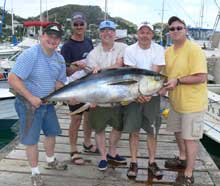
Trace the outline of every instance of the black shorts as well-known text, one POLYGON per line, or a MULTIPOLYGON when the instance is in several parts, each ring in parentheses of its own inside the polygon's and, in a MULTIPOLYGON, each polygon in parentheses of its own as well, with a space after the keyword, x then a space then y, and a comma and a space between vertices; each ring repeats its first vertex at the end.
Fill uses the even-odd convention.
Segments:
MULTIPOLYGON (((80 104, 72 105, 67 105, 69 106, 69 110, 72 112, 76 111, 78 109, 84 105, 86 104, 84 103, 78 103, 80 104)), ((88 109, 86 109, 86 110, 76 114, 77 115, 81 115, 85 112, 90 110, 88 109)))

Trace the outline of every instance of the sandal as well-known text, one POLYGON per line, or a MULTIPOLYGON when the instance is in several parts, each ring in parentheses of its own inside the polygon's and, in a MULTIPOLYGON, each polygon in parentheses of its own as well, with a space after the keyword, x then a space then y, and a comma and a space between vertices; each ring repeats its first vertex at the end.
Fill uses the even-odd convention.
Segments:
POLYGON ((98 155, 99 151, 97 147, 96 148, 94 152, 93 149, 94 145, 92 144, 88 146, 87 146, 83 143, 84 152, 89 153, 97 153, 98 155))
POLYGON ((71 158, 71 162, 76 165, 84 165, 85 163, 82 157, 79 156, 80 152, 76 151, 70 153, 71 158), (74 157, 74 155, 77 155, 77 157, 74 157))
POLYGON ((138 167, 137 163, 133 162, 132 163, 131 161, 130 166, 127 172, 127 177, 130 178, 136 178, 138 173, 138 167))

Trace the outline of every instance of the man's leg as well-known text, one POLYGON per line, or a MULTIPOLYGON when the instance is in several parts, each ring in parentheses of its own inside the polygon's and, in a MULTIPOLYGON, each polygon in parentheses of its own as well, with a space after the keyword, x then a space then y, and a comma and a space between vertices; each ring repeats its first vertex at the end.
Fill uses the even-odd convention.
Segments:
POLYGON ((100 155, 100 161, 98 165, 98 169, 102 171, 106 170, 108 167, 107 159, 106 155, 107 155, 106 149, 105 138, 105 131, 103 130, 99 132, 96 132, 96 140, 98 147, 100 155))
POLYGON ((44 144, 44 146, 47 157, 53 157, 54 156, 55 142, 56 142, 55 137, 45 137, 44 144))
POLYGON ((185 170, 185 176, 190 177, 192 176, 196 158, 198 149, 198 142, 195 140, 183 140, 185 141, 186 149, 187 162, 187 166, 185 170))
POLYGON ((136 163, 137 163, 137 152, 139 141, 139 133, 137 132, 132 132, 134 133, 130 133, 129 138, 130 153, 131 157, 131 162, 136 163))
POLYGON ((149 156, 148 169, 151 174, 159 179, 161 179, 163 175, 163 173, 158 166, 155 160, 157 144, 156 140, 156 136, 153 134, 148 134, 147 139, 147 143, 149 156))
POLYGON ((106 152, 105 135, 105 131, 103 130, 104 131, 96 132, 96 140, 98 147, 101 157, 101 160, 107 160, 106 157, 107 153, 106 152))
POLYGON ((116 149, 118 141, 120 140, 121 135, 121 131, 119 131, 113 128, 109 136, 109 154, 114 157, 118 154, 116 149))
POLYGON ((77 151, 77 146, 78 130, 80 126, 81 122, 81 120, 82 116, 80 115, 73 115, 75 116, 71 116, 71 121, 69 129, 69 140, 70 144, 71 152, 73 152, 77 151))
POLYGON ((31 167, 32 174, 31 179, 32 185, 35 186, 35 185, 39 186, 43 186, 44 184, 43 180, 42 180, 38 166, 38 159, 39 155, 38 148, 37 144, 35 145, 30 145, 26 146, 26 153, 28 160, 29 164, 31 167))
POLYGON ((186 149, 184 141, 182 138, 181 132, 177 132, 173 133, 175 134, 176 141, 178 146, 179 152, 179 159, 182 160, 186 160, 186 149))
POLYGON ((83 122, 84 138, 84 145, 85 147, 83 148, 88 147, 87 149, 92 152, 96 152, 97 148, 95 144, 94 146, 91 141, 92 130, 90 126, 89 125, 88 116, 88 112, 84 112, 83 117, 83 122))
POLYGON ((38 165, 38 158, 39 154, 37 144, 33 145, 30 145, 26 146, 26 153, 28 160, 29 164, 33 169, 33 167, 37 167, 38 165))
POLYGON ((45 166, 46 169, 50 169, 65 170, 67 169, 67 165, 64 163, 58 161, 55 157, 54 153, 55 149, 55 145, 56 141, 54 136, 48 136, 50 137, 45 137, 44 144, 46 155, 47 166, 45 166))
POLYGON ((75 116, 71 116, 71 121, 69 129, 69 136, 70 148, 72 161, 73 163, 78 165, 83 164, 84 164, 84 160, 81 158, 77 152, 78 152, 77 147, 78 131, 79 128, 81 123, 82 116, 80 115, 73 115, 75 116))
POLYGON ((155 162, 156 148, 156 140, 154 135, 152 134, 148 134, 147 137, 147 144, 149 156, 149 162, 150 164, 154 162, 155 162))

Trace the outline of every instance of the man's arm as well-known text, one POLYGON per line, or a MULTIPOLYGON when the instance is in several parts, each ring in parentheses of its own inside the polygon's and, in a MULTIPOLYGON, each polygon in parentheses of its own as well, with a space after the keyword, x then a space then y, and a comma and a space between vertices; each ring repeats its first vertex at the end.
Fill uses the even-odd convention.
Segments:
POLYGON ((8 77, 8 82, 10 85, 15 91, 16 92, 20 95, 22 96, 27 100, 36 108, 38 108, 42 103, 41 99, 37 97, 32 95, 31 92, 28 91, 25 86, 22 80, 23 79, 21 79, 15 74, 11 72, 8 77))
POLYGON ((55 88, 57 90, 63 87, 64 85, 65 84, 60 81, 56 81, 55 88))
POLYGON ((153 63, 152 67, 152 71, 159 73, 160 73, 162 69, 164 66, 165 65, 154 65, 153 63))
POLYGON ((83 59, 81 60, 75 61, 71 63, 67 68, 66 66, 66 70, 67 76, 70 76, 77 71, 84 69, 87 65, 86 64, 85 59, 83 59))
POLYGON ((180 78, 170 79, 167 83, 163 84, 165 85, 167 90, 171 90, 175 88, 178 84, 198 84, 203 83, 207 81, 207 74, 205 73, 197 73, 199 74, 195 74, 186 76, 180 78))

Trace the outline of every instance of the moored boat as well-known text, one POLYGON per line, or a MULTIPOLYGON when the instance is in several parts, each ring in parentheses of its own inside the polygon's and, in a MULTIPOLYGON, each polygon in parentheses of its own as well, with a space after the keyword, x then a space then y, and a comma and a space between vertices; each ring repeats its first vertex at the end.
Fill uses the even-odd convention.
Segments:
POLYGON ((15 97, 11 92, 10 94, 9 88, 0 88, 0 130, 5 130, 10 128, 18 119, 18 117, 14 107, 14 103, 15 97))
POLYGON ((204 134, 210 138, 214 141, 220 144, 220 84, 209 84, 208 87, 209 91, 208 92, 208 97, 209 101, 208 108, 205 114, 204 125, 204 134))

